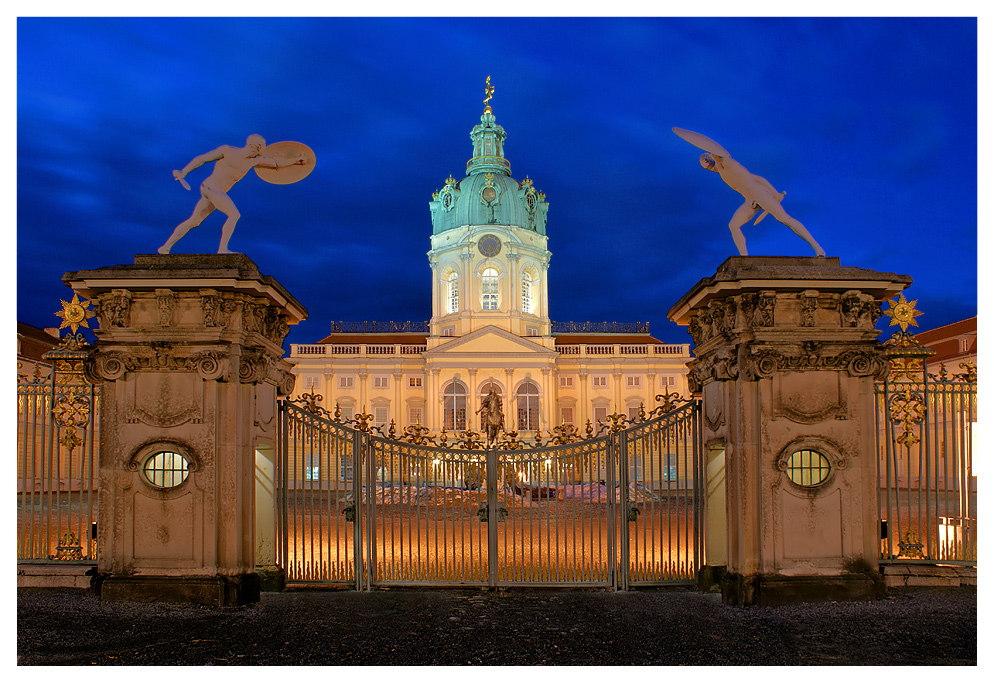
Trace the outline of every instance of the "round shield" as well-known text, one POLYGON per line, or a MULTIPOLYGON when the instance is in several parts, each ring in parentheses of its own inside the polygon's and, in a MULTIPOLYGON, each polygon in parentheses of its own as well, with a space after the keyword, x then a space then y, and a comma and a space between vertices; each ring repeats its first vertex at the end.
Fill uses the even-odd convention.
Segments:
POLYGON ((316 158, 314 152, 305 144, 293 141, 283 141, 267 145, 261 152, 262 156, 280 160, 290 160, 303 157, 305 163, 283 166, 276 168, 254 167, 255 172, 262 180, 274 184, 291 184, 303 179, 314 169, 316 158))

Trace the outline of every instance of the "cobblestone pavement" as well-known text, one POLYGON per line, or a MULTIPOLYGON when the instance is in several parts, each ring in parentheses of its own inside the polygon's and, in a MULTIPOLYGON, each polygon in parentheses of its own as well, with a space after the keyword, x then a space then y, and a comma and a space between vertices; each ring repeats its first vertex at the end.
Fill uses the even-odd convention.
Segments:
POLYGON ((108 603, 83 590, 19 589, 17 603, 17 658, 20 665, 732 665, 968 665, 977 664, 977 595, 974 589, 892 589, 886 598, 875 602, 820 603, 774 608, 739 608, 722 605, 718 595, 676 590, 618 592, 571 590, 381 590, 370 592, 297 591, 265 594, 257 605, 235 608, 212 608, 173 604, 108 603))

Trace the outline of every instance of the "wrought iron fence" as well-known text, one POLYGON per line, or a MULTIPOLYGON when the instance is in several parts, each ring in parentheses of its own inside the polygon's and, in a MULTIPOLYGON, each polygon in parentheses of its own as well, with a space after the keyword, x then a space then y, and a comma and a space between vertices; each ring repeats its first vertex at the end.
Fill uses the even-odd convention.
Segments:
POLYGON ((428 321, 405 321, 401 322, 365 321, 357 322, 349 321, 332 322, 331 333, 428 333, 430 329, 428 321))
POLYGON ((32 377, 18 376, 17 392, 17 556, 19 561, 92 561, 96 559, 95 526, 99 502, 98 487, 98 471, 100 390, 84 377, 83 367, 87 352, 87 344, 80 333, 65 337, 60 346, 44 356, 53 363, 46 377, 38 368, 32 377))
POLYGON ((907 562, 975 565, 977 560, 977 481, 973 471, 973 426, 977 419, 977 370, 969 363, 960 364, 962 372, 950 376, 943 364, 935 374, 929 373, 926 359, 933 352, 923 348, 902 330, 885 344, 892 361, 887 376, 876 385, 878 478, 879 482, 878 511, 881 527, 881 561, 889 563, 907 562))
MULTIPOLYGON (((428 321, 385 322, 381 321, 340 321, 332 322, 331 333, 427 333, 431 330, 428 321)), ((553 334, 578 333, 608 333, 649 334, 649 322, 622 323, 616 322, 593 322, 553 321, 551 325, 553 334)))
POLYGON ((428 434, 424 427, 408 427, 399 439, 393 426, 386 435, 371 424, 372 415, 360 414, 348 422, 317 407, 320 397, 308 395, 297 401, 281 401, 278 469, 280 518, 279 564, 285 568, 289 583, 323 583, 365 588, 396 585, 562 585, 616 587, 693 582, 703 561, 700 427, 698 403, 661 395, 659 409, 631 420, 614 414, 598 436, 588 424, 586 438, 565 424, 527 448, 514 431, 487 445, 485 435, 468 430, 453 436, 428 434))
POLYGON ((584 333, 616 333, 639 334, 649 334, 649 322, 626 323, 612 322, 584 322, 580 323, 572 321, 552 321, 551 326, 553 334, 584 333))

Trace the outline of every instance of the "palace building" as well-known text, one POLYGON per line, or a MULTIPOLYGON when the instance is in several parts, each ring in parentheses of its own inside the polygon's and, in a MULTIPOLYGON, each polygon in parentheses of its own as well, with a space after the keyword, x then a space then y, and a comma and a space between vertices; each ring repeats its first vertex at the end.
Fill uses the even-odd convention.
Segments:
POLYGON ((648 324, 590 323, 557 323, 550 320, 548 202, 528 177, 521 181, 512 178, 510 162, 504 155, 505 133, 488 105, 470 135, 474 149, 463 179, 448 177, 429 203, 432 228, 430 252, 432 317, 427 323, 333 323, 330 335, 314 344, 291 344, 290 357, 297 378, 294 395, 320 395, 318 405, 348 420, 363 412, 386 432, 392 427, 400 435, 407 426, 420 425, 435 431, 480 430, 480 400, 493 388, 502 399, 506 428, 528 439, 567 423, 585 435, 588 422, 595 431, 613 414, 634 417, 657 406, 656 397, 665 393, 687 396, 686 364, 691 358, 688 344, 667 344, 651 336, 648 324))

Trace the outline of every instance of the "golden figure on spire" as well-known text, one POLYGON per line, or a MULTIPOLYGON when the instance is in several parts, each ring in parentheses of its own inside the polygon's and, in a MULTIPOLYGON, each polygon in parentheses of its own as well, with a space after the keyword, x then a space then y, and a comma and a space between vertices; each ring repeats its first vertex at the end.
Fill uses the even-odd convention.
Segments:
POLYGON ((489 74, 486 79, 486 83, 485 92, 486 96, 483 101, 485 105, 485 113, 492 113, 491 106, 490 108, 489 102, 492 98, 494 90, 494 88, 491 84, 490 80, 491 78, 489 74))

